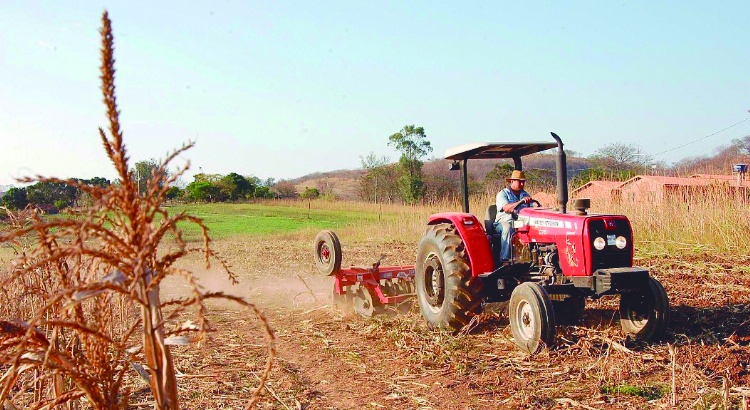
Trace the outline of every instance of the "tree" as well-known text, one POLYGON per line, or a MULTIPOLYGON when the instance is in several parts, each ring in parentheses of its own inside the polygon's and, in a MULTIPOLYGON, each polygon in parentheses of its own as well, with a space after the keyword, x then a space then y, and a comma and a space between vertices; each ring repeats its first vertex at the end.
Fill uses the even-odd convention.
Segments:
POLYGON ((274 185, 274 178, 269 178, 264 181, 257 177, 253 175, 247 177, 250 182, 255 188, 252 197, 262 199, 268 199, 276 197, 270 188, 274 185))
POLYGON ((305 190, 300 196, 301 198, 306 199, 316 199, 321 196, 321 192, 316 188, 307 188, 307 186, 305 190))
POLYGON ((264 185, 265 186, 260 186, 255 189, 253 196, 254 198, 267 199, 275 198, 273 193, 269 187, 264 185))
POLYGON ((329 199, 334 198, 334 181, 329 178, 323 178, 316 181, 316 187, 319 192, 319 196, 324 196, 329 199))
MULTIPOLYGON (((147 160, 136 162, 134 167, 130 170, 130 174, 138 189, 139 194, 146 192, 148 188, 148 182, 152 179, 154 174, 159 167, 158 162, 154 159, 147 160)), ((163 180, 161 180, 160 184, 163 184, 163 180)))
POLYGON ((296 198, 298 195, 296 188, 292 182, 284 180, 274 183, 273 190, 275 191, 279 198, 296 198))
POLYGON ((63 203, 67 206, 71 206, 76 198, 77 196, 78 190, 74 187, 64 183, 48 182, 39 182, 26 188, 27 199, 29 203, 37 205, 54 205, 57 201, 58 205, 63 203))
POLYGON ((370 152, 367 156, 360 156, 362 167, 366 172, 359 180, 359 193, 362 199, 369 201, 379 202, 392 199, 392 193, 396 192, 397 188, 395 184, 399 176, 393 174, 393 167, 389 166, 390 160, 387 156, 377 157, 374 152, 370 152))
MULTIPOLYGON (((77 188, 75 190, 75 196, 71 205, 72 206, 83 207, 87 207, 93 205, 93 201, 89 193, 77 188)), ((73 178, 74 181, 90 186, 93 186, 103 188, 107 187, 112 184, 110 180, 102 177, 95 177, 90 179, 81 179, 73 178)))
POLYGON ((600 168, 604 170, 625 171, 637 171, 646 168, 651 161, 651 157, 645 153, 641 153, 640 149, 632 144, 611 143, 597 150, 594 155, 590 156, 589 158, 594 168, 600 168))
POLYGON ((430 143, 426 138, 425 132, 423 127, 416 127, 413 125, 405 125, 400 132, 392 134, 389 138, 389 145, 393 146, 402 153, 398 164, 400 175, 398 181, 398 185, 403 199, 408 203, 415 203, 421 198, 424 192, 424 183, 422 177, 422 167, 423 163, 421 159, 430 152, 432 152, 432 148, 430 143))
POLYGON ((12 210, 19 210, 25 208, 28 203, 27 197, 27 193, 25 188, 12 187, 4 194, 0 203, 4 206, 12 210))
POLYGON ((253 194, 255 187, 249 179, 236 173, 232 172, 219 180, 217 184, 228 199, 235 201, 245 199, 253 194))
POLYGON ((509 177, 514 169, 513 165, 507 162, 502 162, 496 164, 485 176, 484 183, 485 189, 489 192, 497 192, 506 187, 507 185, 505 178, 509 177))
POLYGON ((735 139, 732 141, 732 145, 737 147, 740 153, 746 155, 750 155, 750 135, 749 135, 739 139, 735 139))
POLYGON ((195 181, 187 185, 185 189, 188 193, 189 198, 194 200, 211 202, 218 201, 221 195, 219 187, 207 181, 195 181))
POLYGON ((87 179, 83 179, 79 181, 82 182, 88 185, 102 187, 106 187, 110 185, 111 184, 110 180, 107 179, 102 177, 93 177, 95 178, 87 179))
POLYGON ((183 196, 185 192, 184 190, 177 186, 170 186, 166 193, 166 199, 171 200, 173 200, 179 198, 183 196))

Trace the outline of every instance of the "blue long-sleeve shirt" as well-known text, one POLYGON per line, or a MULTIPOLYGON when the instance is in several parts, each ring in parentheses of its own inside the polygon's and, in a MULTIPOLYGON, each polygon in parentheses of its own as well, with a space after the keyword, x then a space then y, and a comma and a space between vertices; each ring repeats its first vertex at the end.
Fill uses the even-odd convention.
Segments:
MULTIPOLYGON (((530 196, 527 192, 523 190, 517 196, 510 188, 506 188, 500 191, 499 191, 496 197, 496 204, 497 208, 496 221, 499 223, 507 222, 511 220, 511 214, 503 211, 503 206, 508 205, 506 204, 517 202, 524 198, 530 196)), ((529 204, 520 204, 518 209, 526 208, 529 204)))

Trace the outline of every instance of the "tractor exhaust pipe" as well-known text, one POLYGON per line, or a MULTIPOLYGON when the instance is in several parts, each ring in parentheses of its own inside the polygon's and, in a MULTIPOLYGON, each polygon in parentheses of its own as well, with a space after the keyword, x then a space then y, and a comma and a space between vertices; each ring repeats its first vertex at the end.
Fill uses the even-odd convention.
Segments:
POLYGON ((566 160, 566 155, 563 148, 563 143, 560 137, 552 131, 551 133, 552 137, 557 141, 558 147, 558 152, 556 164, 557 184, 557 198, 560 211, 564 214, 566 210, 568 199, 567 169, 566 160))

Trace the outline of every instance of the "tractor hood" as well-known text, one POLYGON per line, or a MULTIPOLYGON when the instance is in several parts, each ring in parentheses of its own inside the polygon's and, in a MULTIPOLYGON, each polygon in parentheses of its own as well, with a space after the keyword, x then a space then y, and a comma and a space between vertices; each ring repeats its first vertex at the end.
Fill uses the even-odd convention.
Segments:
POLYGON ((527 243, 556 244, 560 255, 560 265, 567 276, 590 276, 598 269, 632 266, 634 253, 632 227, 627 217, 622 215, 596 214, 579 215, 574 213, 562 213, 546 208, 526 208, 520 210, 514 225, 521 241, 527 243), (601 237, 601 249, 596 248, 594 241, 601 237))

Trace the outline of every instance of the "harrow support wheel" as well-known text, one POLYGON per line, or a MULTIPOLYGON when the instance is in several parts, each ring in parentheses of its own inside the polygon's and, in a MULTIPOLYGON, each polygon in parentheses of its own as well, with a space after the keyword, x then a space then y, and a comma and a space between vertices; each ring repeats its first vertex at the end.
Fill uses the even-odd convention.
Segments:
POLYGON ((318 233, 315 238, 313 244, 313 250, 315 263, 318 269, 324 274, 330 276, 334 275, 340 271, 342 260, 342 254, 340 242, 338 238, 334 232, 329 230, 323 230, 318 233))
POLYGON ((472 316, 480 314, 482 310, 481 282, 472 278, 468 259, 463 242, 452 224, 445 223, 428 226, 419 245, 415 270, 415 283, 417 298, 421 312, 431 327, 451 329, 457 331, 469 324, 472 316))
POLYGON ((509 305, 509 319, 515 344, 527 353, 532 354, 538 353, 543 347, 551 345, 555 335, 555 316, 551 301, 547 292, 541 285, 531 282, 524 282, 517 286, 512 292, 509 305))
POLYGON ((670 309, 668 297, 664 288, 658 280, 650 276, 648 286, 639 292, 622 294, 620 301, 620 322, 624 333, 633 336, 637 339, 646 340, 659 340, 665 335, 670 314, 670 309))

